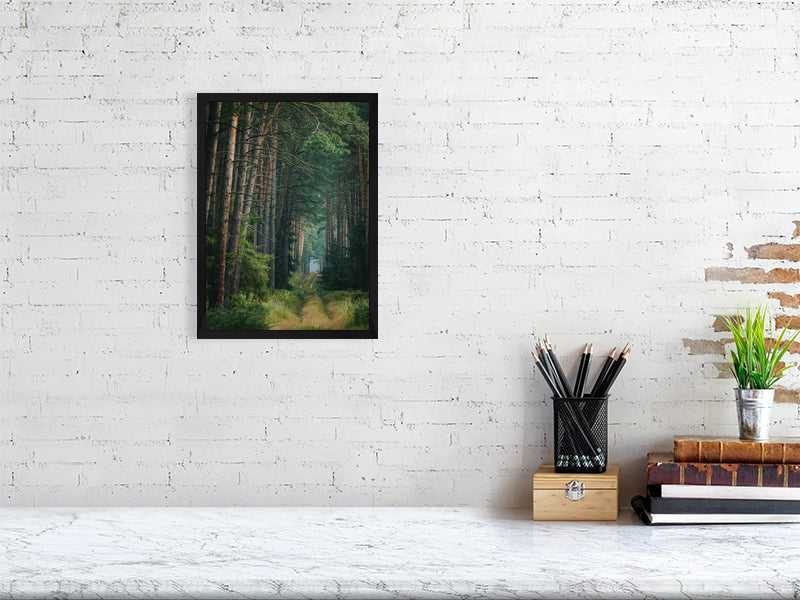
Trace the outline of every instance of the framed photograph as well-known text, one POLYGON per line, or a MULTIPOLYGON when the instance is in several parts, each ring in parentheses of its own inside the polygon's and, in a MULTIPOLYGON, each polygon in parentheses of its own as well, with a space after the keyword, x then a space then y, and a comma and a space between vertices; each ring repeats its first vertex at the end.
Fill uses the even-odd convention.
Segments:
POLYGON ((377 338, 377 94, 198 94, 198 312, 198 338, 377 338))

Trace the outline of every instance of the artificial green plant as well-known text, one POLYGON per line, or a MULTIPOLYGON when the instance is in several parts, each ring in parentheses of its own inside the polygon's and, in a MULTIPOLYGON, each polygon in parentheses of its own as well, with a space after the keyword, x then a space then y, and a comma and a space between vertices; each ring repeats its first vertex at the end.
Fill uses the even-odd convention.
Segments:
POLYGON ((800 330, 784 342, 787 326, 782 329, 777 339, 773 343, 774 333, 766 307, 760 307, 753 312, 748 306, 744 317, 738 315, 736 319, 725 317, 725 323, 733 335, 735 346, 731 351, 732 364, 731 369, 741 389, 768 389, 783 377, 783 373, 789 366, 778 367, 778 364, 790 345, 800 335, 800 330), (769 321, 769 338, 767 338, 767 321, 769 321))

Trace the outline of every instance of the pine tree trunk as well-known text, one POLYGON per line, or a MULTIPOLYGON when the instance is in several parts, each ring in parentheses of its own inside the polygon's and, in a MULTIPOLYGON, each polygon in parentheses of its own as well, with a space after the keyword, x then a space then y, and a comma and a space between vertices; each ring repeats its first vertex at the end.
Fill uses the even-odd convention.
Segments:
MULTIPOLYGON (((240 119, 237 125, 236 152, 234 158, 235 165, 234 170, 234 176, 232 186, 233 194, 232 203, 239 196, 238 191, 240 187, 240 182, 243 171, 243 166, 245 162, 243 155, 243 144, 246 138, 245 134, 245 130, 247 126, 246 119, 240 119)), ((240 104, 239 113, 241 115, 246 104, 240 104)))
POLYGON ((281 264, 280 281, 275 283, 282 289, 288 289, 289 271, 290 256, 289 247, 290 236, 291 232, 290 228, 289 209, 283 210, 281 232, 282 230, 281 243, 281 264))
MULTIPOLYGON (((265 253, 265 249, 263 248, 265 236, 266 195, 265 188, 268 177, 267 172, 269 168, 268 153, 267 145, 268 141, 266 135, 258 150, 261 158, 256 195, 254 199, 255 205, 255 212, 256 222, 252 225, 253 237, 252 242, 254 251, 258 253, 265 253)), ((269 103, 263 103, 262 108, 262 124, 265 134, 271 133, 271 122, 267 116, 269 103)))
POLYGON ((248 103, 240 129, 242 136, 242 144, 240 154, 239 173, 234 201, 233 218, 230 229, 230 234, 228 248, 228 254, 233 263, 233 268, 229 268, 226 277, 225 304, 229 305, 233 296, 232 292, 235 272, 235 265, 238 260, 240 264, 239 250, 241 233, 241 224, 244 205, 246 188, 249 184, 248 180, 252 178, 251 158, 249 154, 250 144, 249 145, 252 107, 248 103))
MULTIPOLYGON (((262 190, 263 180, 263 166, 263 159, 259 164, 259 171, 256 183, 256 192, 257 198, 253 198, 256 206, 255 211, 257 219, 260 220, 261 216, 261 207, 263 200, 262 190)), ((260 227, 260 222, 254 221, 252 228, 252 248, 257 252, 259 247, 258 244, 258 238, 260 227)), ((245 212, 249 217, 252 221, 252 214, 245 212)))
POLYGON ((209 214, 214 210, 214 195, 216 180, 217 149, 218 145, 221 107, 221 102, 211 103, 214 105, 213 112, 209 110, 207 104, 207 125, 208 123, 208 115, 211 114, 210 132, 209 149, 207 160, 208 169, 206 193, 205 214, 204 216, 206 227, 209 227, 209 214))
POLYGON ((266 254, 270 255, 269 286, 271 289, 275 289, 276 243, 276 229, 275 222, 276 218, 277 188, 277 164, 278 142, 278 117, 280 109, 280 103, 276 103, 272 117, 272 130, 269 147, 270 176, 267 187, 267 201, 266 254))
MULTIPOLYGON (((263 158, 262 147, 265 135, 265 121, 262 120, 259 129, 259 134, 255 143, 255 148, 256 154, 254 167, 250 171, 248 184, 244 194, 245 199, 242 213, 249 216, 256 191, 255 186, 263 167, 263 158)), ((238 290, 242 259, 242 249, 237 247, 235 254, 235 263, 231 285, 231 298, 235 297, 238 290)), ((245 232, 241 234, 241 239, 246 239, 246 232, 247 224, 244 225, 245 232)))
POLYGON ((343 176, 337 205, 336 223, 337 239, 337 249, 341 257, 343 254, 343 205, 345 200, 346 188, 343 176))
POLYGON ((225 166, 222 190, 222 198, 219 204, 218 215, 219 231, 217 243, 217 253, 215 269, 215 293, 212 306, 218 309, 224 305, 225 282, 226 270, 229 218, 231 199, 236 138, 238 119, 238 103, 234 103, 230 120, 227 144, 224 157, 225 166))
MULTIPOLYGON (((254 247, 255 251, 261 254, 267 254, 268 248, 267 236, 268 204, 268 188, 271 177, 270 169, 271 163, 269 153, 269 140, 267 139, 264 144, 264 156, 263 167, 259 192, 259 199, 256 210, 258 221, 254 229, 254 247)), ((268 134, 271 133, 271 127, 268 127, 268 134)))
MULTIPOLYGON (((268 144, 266 137, 262 145, 262 156, 260 178, 257 191, 257 197, 255 213, 257 220, 253 228, 254 232, 253 244, 254 250, 258 253, 263 254, 267 254, 267 225, 266 220, 268 216, 268 194, 267 189, 270 178, 270 164, 268 144)), ((271 131, 267 125, 267 134, 271 131)))
POLYGON ((325 226, 325 253, 326 258, 330 250, 331 246, 331 197, 330 186, 327 187, 326 201, 325 226))
POLYGON ((305 265, 303 260, 304 254, 304 231, 301 223, 298 222, 298 243, 297 262, 299 266, 300 271, 304 274, 306 273, 305 265))
POLYGON ((288 289, 288 278, 290 258, 290 250, 289 239, 291 235, 292 208, 288 203, 288 193, 296 165, 296 159, 299 148, 299 141, 295 140, 291 155, 292 159, 284 170, 283 187, 280 197, 276 201, 275 215, 281 235, 279 251, 280 255, 277 259, 273 259, 274 264, 280 265, 280 272, 276 274, 275 288, 288 289))
POLYGON ((370 232, 369 205, 370 196, 369 167, 369 148, 361 149, 360 156, 364 157, 362 171, 363 175, 362 186, 362 200, 359 218, 364 219, 364 230, 365 234, 364 243, 363 268, 365 271, 364 279, 365 289, 369 288, 370 275, 369 274, 370 232))

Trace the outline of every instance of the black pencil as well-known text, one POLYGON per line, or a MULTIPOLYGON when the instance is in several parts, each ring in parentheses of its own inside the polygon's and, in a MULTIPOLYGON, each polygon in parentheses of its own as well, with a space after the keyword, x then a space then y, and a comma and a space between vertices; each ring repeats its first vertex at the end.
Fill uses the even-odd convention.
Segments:
POLYGON ((546 358, 543 354, 544 350, 544 346, 542 340, 537 340, 536 347, 536 351, 537 357, 541 360, 543 367, 547 370, 548 374, 553 378, 554 374, 551 370, 551 366, 546 358))
MULTIPOLYGON (((558 448, 558 457, 557 464, 561 467, 584 467, 590 464, 590 459, 585 450, 581 448, 580 439, 577 433, 572 419, 561 419, 562 431, 561 443, 558 448)), ((561 399, 565 398, 569 395, 562 389, 543 343, 537 349, 541 354, 532 353, 536 365, 553 393, 554 398, 561 399)))
POLYGON ((572 393, 572 397, 577 397, 576 393, 583 371, 585 364, 585 357, 588 346, 586 343, 580 356, 574 383, 573 387, 571 389, 572 393))
POLYGON ((608 372, 615 360, 614 356, 616 348, 613 348, 602 367, 600 372, 597 377, 594 385, 588 397, 598 397, 601 387, 608 372))
POLYGON ((615 381, 626 362, 629 351, 628 347, 621 353, 621 354, 607 377, 607 383, 605 383, 601 391, 601 396, 607 395, 611 387, 615 381))
POLYGON ((573 396, 576 398, 582 398, 586 380, 591 361, 592 353, 592 347, 590 344, 586 344, 580 360, 573 396))
MULTIPOLYGON (((563 435, 562 452, 565 448, 568 454, 560 458, 567 461, 571 466, 584 467, 590 464, 590 458, 587 454, 577 429, 578 425, 575 421, 574 414, 572 418, 562 419, 563 435)), ((549 378, 548 382, 556 398, 569 398, 571 390, 558 375, 558 370, 553 360, 555 355, 548 349, 546 342, 539 340, 539 348, 540 370, 544 376, 549 378)))
MULTIPOLYGON (((581 458, 577 453, 576 445, 573 432, 566 426, 563 431, 564 442, 561 447, 557 462, 559 467, 577 466, 581 466, 581 458), (564 450, 574 453, 565 455, 564 450)), ((544 357, 541 359, 535 352, 531 352, 536 366, 550 388, 555 398, 563 398, 562 392, 558 388, 545 362, 544 357)))
MULTIPOLYGON (((591 448, 591 444, 587 438, 584 432, 581 431, 579 426, 574 418, 574 414, 567 402, 562 407, 569 412, 570 416, 562 414, 560 420, 562 425, 564 436, 568 451, 573 458, 578 463, 574 466, 590 466, 592 460, 592 454, 596 451, 591 448)), ((560 447, 563 450, 564 443, 560 447)))
POLYGON ((536 354, 532 352, 533 358, 536 366, 541 373, 546 382, 550 388, 554 396, 558 397, 560 394, 553 382, 549 374, 536 354))
POLYGON ((556 388, 559 392, 559 397, 568 397, 569 393, 558 376, 552 361, 552 356, 547 351, 544 342, 540 340, 539 344, 540 354, 540 358, 545 368, 549 374, 556 388))
POLYGON ((566 397, 570 394, 564 388, 556 372, 550 356, 547 352, 543 341, 539 341, 538 353, 537 355, 545 371, 549 376, 551 381, 557 392, 557 397, 566 397))
MULTIPOLYGON (((571 442, 576 454, 581 457, 582 466, 590 466, 592 462, 605 461, 601 451, 597 446, 595 440, 585 416, 578 405, 567 401, 562 404, 563 411, 567 413, 563 417, 563 423, 571 433, 571 442)), ((549 338, 546 336, 545 347, 548 352, 544 355, 551 357, 557 371, 561 373, 562 377, 566 380, 557 358, 549 343, 549 338)), ((585 362, 583 357, 588 356, 588 343, 584 349, 585 354, 581 357, 581 363, 585 362)), ((585 367, 584 376, 588 373, 588 363, 585 367)), ((573 399, 581 397, 573 394, 573 399)), ((566 386, 569 395, 568 382, 566 386)))
POLYGON ((602 450, 598 447, 597 443, 585 416, 576 403, 575 404, 568 400, 563 403, 562 407, 568 414, 570 418, 562 419, 563 423, 572 429, 573 435, 577 439, 578 445, 590 461, 597 462, 602 460, 602 450))
POLYGON ((603 396, 607 394, 609 388, 609 384, 616 370, 619 366, 619 361, 623 354, 627 352, 629 348, 629 344, 626 345, 619 354, 616 358, 614 362, 609 369, 600 385, 599 396, 603 396))
POLYGON ((556 370, 556 372, 562 384, 563 389, 566 391, 566 395, 569 396, 572 389, 554 351, 549 343, 549 336, 545 336, 545 346, 547 351, 556 370))

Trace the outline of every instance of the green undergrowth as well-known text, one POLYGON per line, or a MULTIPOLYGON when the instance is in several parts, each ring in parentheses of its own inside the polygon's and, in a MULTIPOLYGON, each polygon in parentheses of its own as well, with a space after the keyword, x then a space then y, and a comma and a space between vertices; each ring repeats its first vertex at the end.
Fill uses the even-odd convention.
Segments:
POLYGON ((303 275, 295 272, 290 279, 292 289, 266 291, 256 294, 248 293, 238 294, 231 303, 230 307, 222 309, 208 309, 206 317, 208 330, 258 330, 281 329, 316 330, 363 330, 369 328, 369 297, 367 292, 346 290, 324 291, 318 284, 318 274, 303 275))

